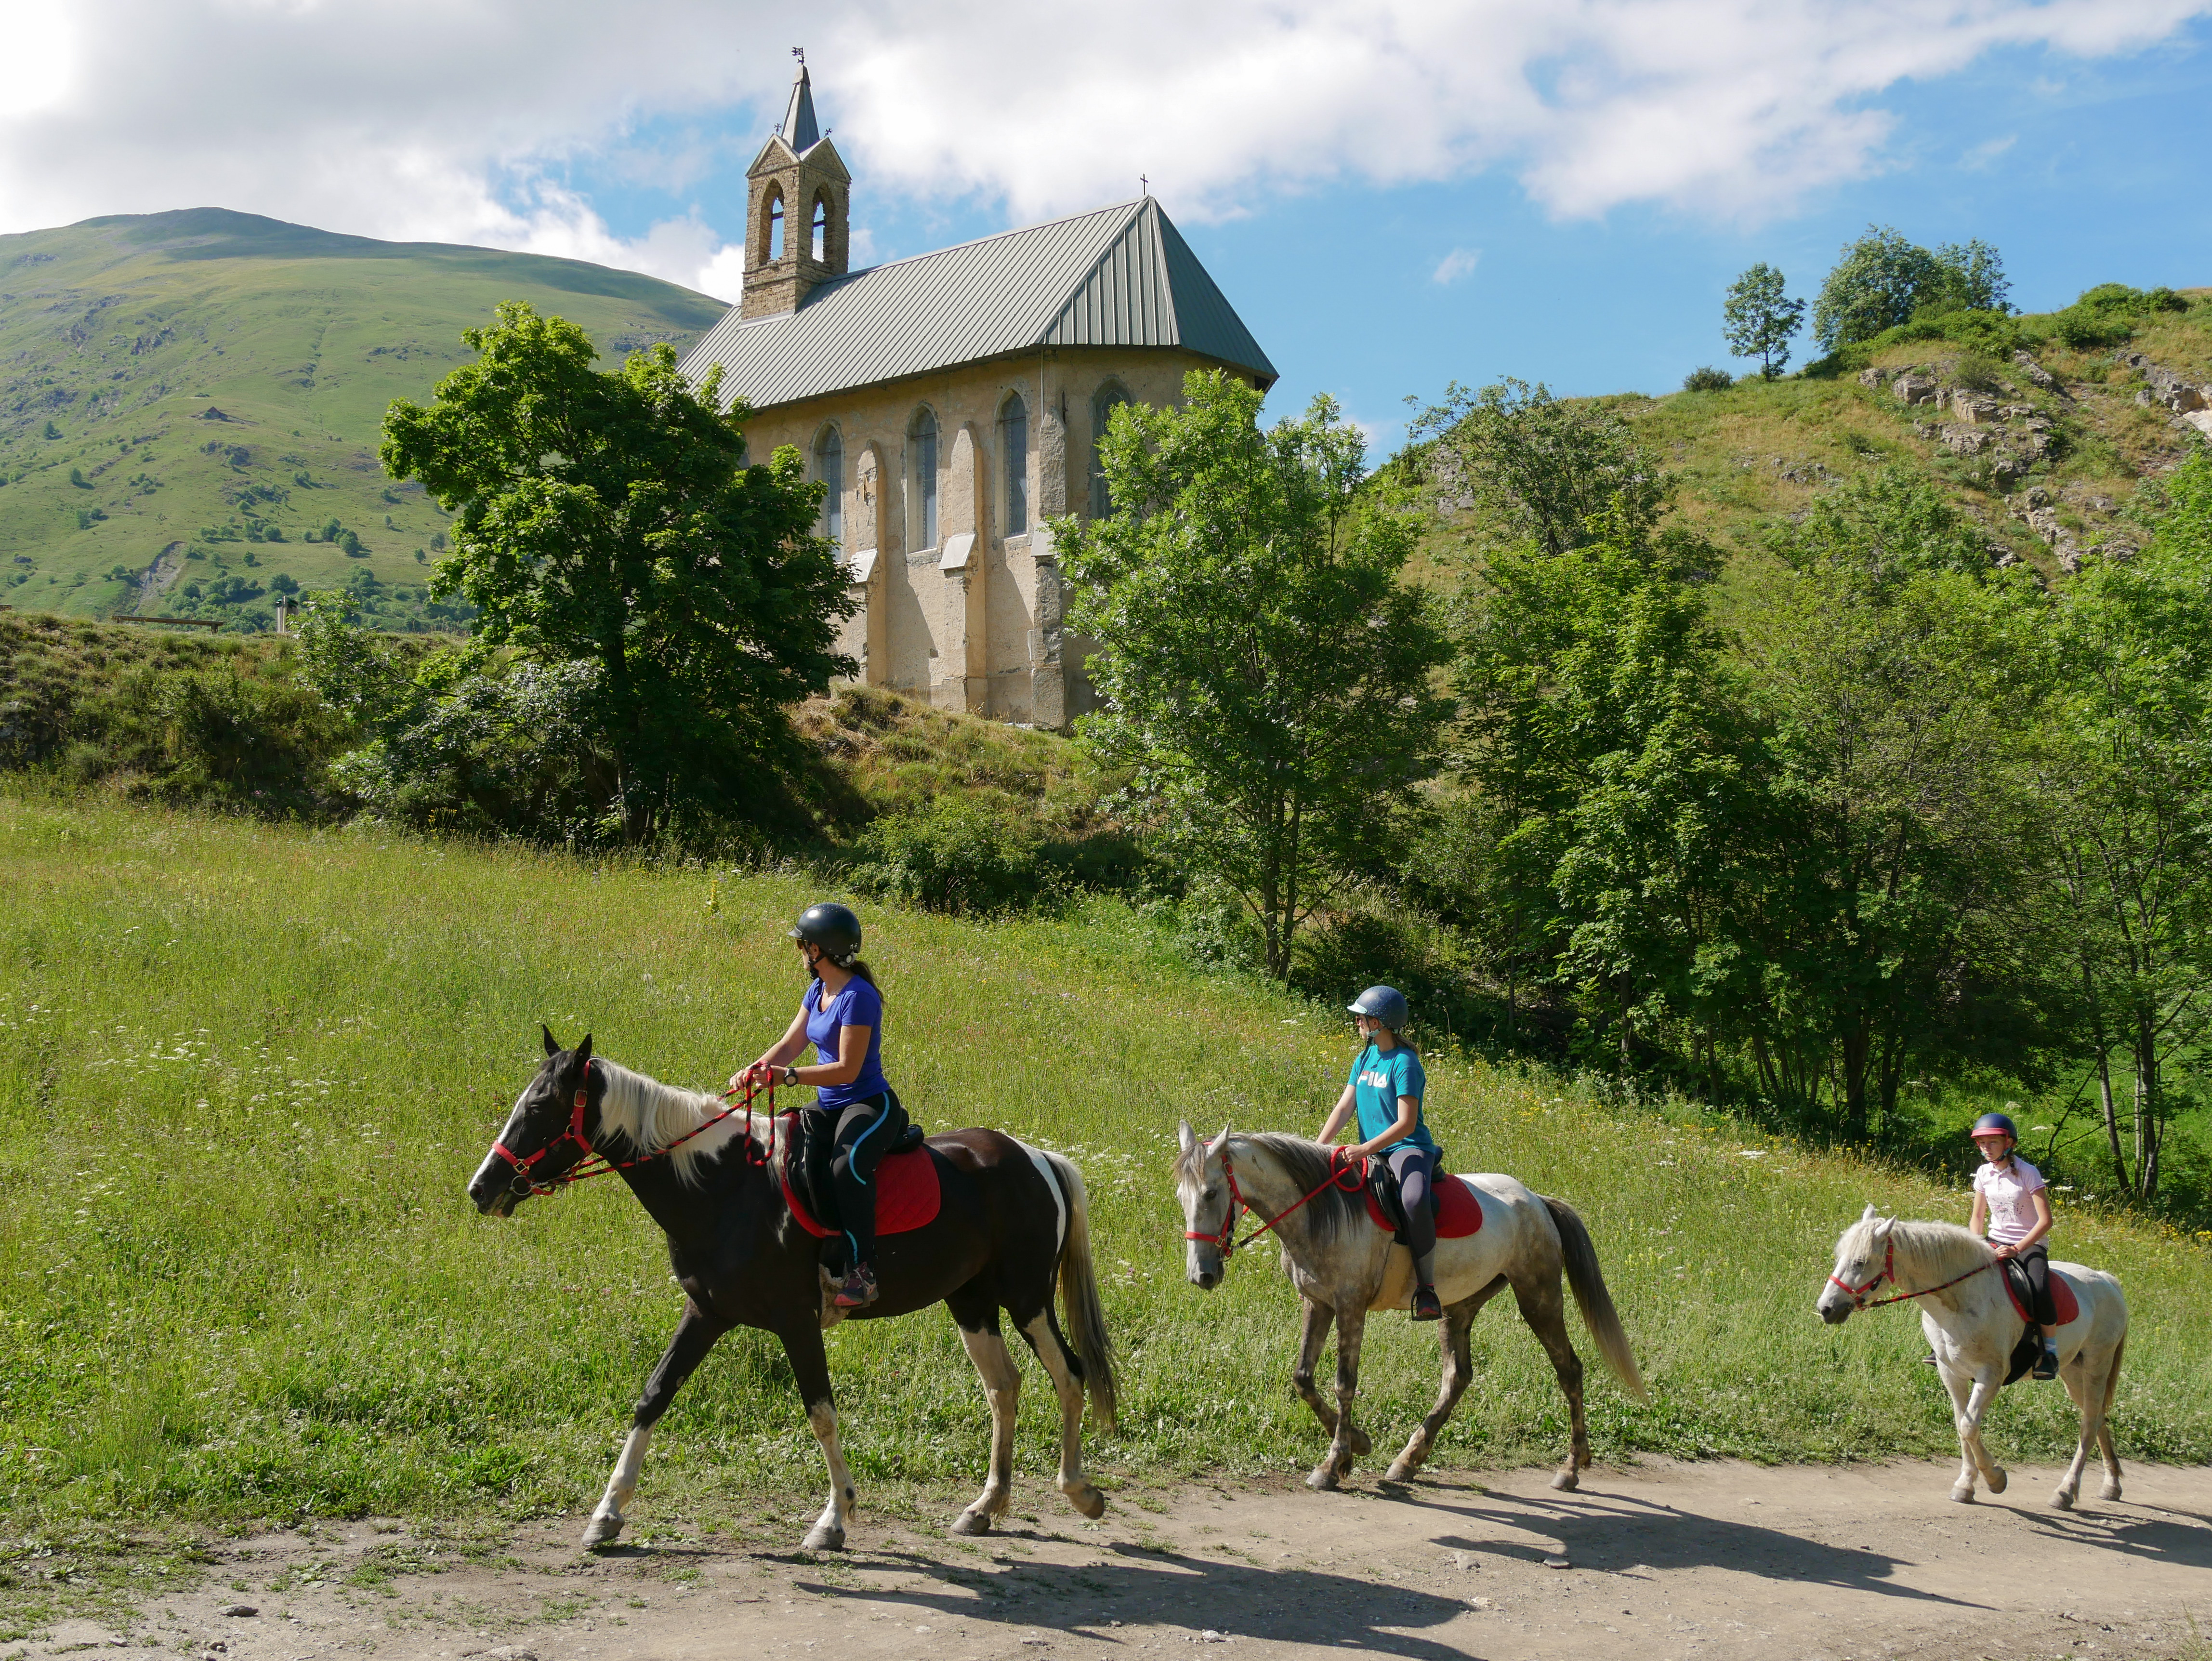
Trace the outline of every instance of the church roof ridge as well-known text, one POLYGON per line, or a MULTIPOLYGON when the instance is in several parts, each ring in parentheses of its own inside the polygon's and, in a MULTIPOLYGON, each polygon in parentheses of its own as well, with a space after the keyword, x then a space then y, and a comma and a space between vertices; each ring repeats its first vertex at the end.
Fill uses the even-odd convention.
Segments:
POLYGON ((682 368, 696 380, 714 362, 723 365, 726 393, 763 409, 1018 352, 1066 345, 1180 348, 1250 372, 1271 385, 1278 373, 1156 200, 1146 196, 866 268, 821 283, 794 311, 748 320, 733 307, 687 356, 682 368))

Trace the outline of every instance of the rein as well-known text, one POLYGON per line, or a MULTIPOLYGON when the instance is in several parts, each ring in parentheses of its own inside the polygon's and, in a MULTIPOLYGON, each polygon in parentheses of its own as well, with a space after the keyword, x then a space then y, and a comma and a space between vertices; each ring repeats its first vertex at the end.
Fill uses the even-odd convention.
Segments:
POLYGON ((1828 1281, 1852 1297, 1854 1309, 1862 1311, 1929 1296, 1994 1267, 2000 1260, 1994 1258, 1934 1287, 1914 1292, 1905 1293, 1869 1302, 1864 1295, 1887 1278, 1893 1285, 1899 1285, 1893 1271, 1893 1239, 1887 1245, 1884 1268, 1863 1285, 1854 1287, 1832 1273, 1828 1281))
MULTIPOLYGON (((515 1194, 544 1195, 587 1178, 635 1167, 672 1154, 675 1149, 741 1111, 745 1115, 744 1157, 748 1162, 766 1164, 770 1155, 760 1149, 753 1135, 754 1099, 758 1089, 749 1078, 742 1086, 744 1099, 711 1116, 664 1147, 622 1162, 611 1161, 592 1145, 582 1130, 589 1098, 590 1062, 586 1063, 584 1084, 575 1092, 570 1122, 562 1133, 531 1155, 518 1155, 506 1146, 503 1138, 493 1143, 493 1151, 515 1171, 511 1188, 515 1194), (572 1143, 582 1152, 576 1165, 541 1183, 532 1174, 535 1167, 559 1147, 572 1143)), ((776 1116, 773 1081, 766 1086, 767 1103, 763 1111, 772 1124, 776 1116)), ((738 1092, 734 1088, 720 1093, 725 1102, 738 1092)))
POLYGON ((1218 1231, 1186 1231, 1186 1240, 1208 1241, 1217 1245, 1225 1263, 1240 1246, 1249 1246, 1262 1234, 1276 1228, 1285 1220, 1333 1185, 1346 1193, 1357 1193, 1364 1178, 1356 1167, 1339 1157, 1348 1151, 1340 1147, 1332 1148, 1329 1156, 1330 1172, 1321 1183, 1271 1220, 1264 1221, 1240 1242, 1233 1238, 1238 1212, 1259 1214, 1243 1195, 1237 1183, 1229 1148, 1224 1142, 1220 1159, 1231 1197, 1218 1231))

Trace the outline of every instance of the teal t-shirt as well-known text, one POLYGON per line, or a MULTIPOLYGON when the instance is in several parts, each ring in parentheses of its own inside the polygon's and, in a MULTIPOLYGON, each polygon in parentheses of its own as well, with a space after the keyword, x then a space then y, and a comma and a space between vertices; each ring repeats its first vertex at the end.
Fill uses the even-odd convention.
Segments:
MULTIPOLYGON (((1424 1098, 1425 1080, 1421 1062, 1413 1050, 1401 1043, 1386 1053, 1370 1043, 1353 1064, 1348 1081, 1353 1088, 1361 1140, 1365 1141, 1388 1131, 1399 1117, 1399 1098, 1424 1098)), ((1433 1152, 1437 1147, 1419 1115, 1411 1135, 1382 1150, 1387 1154, 1409 1144, 1433 1152)))

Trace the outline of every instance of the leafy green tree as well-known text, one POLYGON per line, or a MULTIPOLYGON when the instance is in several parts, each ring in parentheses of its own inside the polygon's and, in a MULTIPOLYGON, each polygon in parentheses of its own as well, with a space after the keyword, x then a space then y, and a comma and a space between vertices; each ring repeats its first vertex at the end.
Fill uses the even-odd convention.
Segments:
POLYGON ((1778 841, 1755 945, 1762 989, 1749 1040, 1754 1064, 1771 1098, 1801 1112, 1832 1111, 1845 1135, 1863 1139, 1894 1116, 1903 1082, 1979 1065, 2027 1067, 2042 1031, 2033 989, 2041 950, 2024 900, 2040 852, 2026 739, 2039 684, 2033 589, 1990 575, 1977 531, 1921 480, 1891 472, 1837 491, 1775 540, 1788 569, 1747 611, 1746 653, 1778 770, 1776 790, 1791 827, 1778 841))
POLYGON ((1763 379, 1773 380, 1789 362, 1790 338, 1801 330, 1806 302, 1786 295, 1786 278, 1779 270, 1762 261, 1743 272, 1728 291, 1723 307, 1723 338, 1734 356, 1761 359, 1763 379))
POLYGON ((1106 519, 1055 526, 1074 592, 1072 621, 1103 645, 1091 666, 1106 705, 1084 728, 1106 755, 1133 766, 1133 793, 1152 811, 1158 837, 1182 869, 1231 885, 1257 919, 1268 975, 1287 979, 1297 928, 1348 871, 1389 844, 1394 812, 1433 767, 1445 705, 1430 684, 1449 651, 1425 591, 1398 581, 1416 534, 1414 518, 1389 490, 1365 484, 1364 441, 1327 399, 1316 399, 1304 419, 1260 429, 1260 392, 1217 370, 1187 376, 1182 408, 1119 407, 1101 444, 1101 465, 1115 511, 1106 519))
POLYGON ((1719 557, 1702 539, 1674 529, 1654 533, 1629 508, 1591 519, 1579 545, 1555 553, 1532 541, 1494 551, 1476 580, 1455 682, 1463 709, 1462 765, 1496 831, 1482 873, 1499 892, 1484 907, 1525 942, 1544 942, 1531 967, 1576 992, 1590 1030, 1608 1031, 1623 1066, 1670 1020, 1686 1020, 1702 1035, 1712 1022, 1697 970, 1702 950, 1729 932, 1749 825, 1758 819, 1758 761, 1702 591, 1719 557))
POLYGON ((2058 592, 2055 603, 2056 669, 2039 780, 2051 809, 2052 889, 2061 936, 2079 976, 2082 1030, 2090 1055, 2114 1183, 2145 1201, 2159 1196, 2168 1131, 2192 1096, 2177 1072, 2199 1051, 2212 1022, 2212 455, 2201 451, 2166 481, 2167 508, 2152 546, 2137 562, 2097 563, 2058 592))
POLYGON ((719 409, 716 376, 694 389, 665 344, 630 356, 618 371, 594 369, 595 348, 580 327, 513 301, 499 307, 495 326, 464 334, 480 358, 443 378, 428 408, 401 399, 387 413, 381 458, 394 478, 417 479, 455 520, 453 551, 436 565, 430 587, 440 599, 459 593, 478 610, 474 653, 509 646, 549 668, 582 661, 594 671, 584 723, 612 758, 612 812, 625 837, 644 841, 686 811, 743 808, 750 776, 787 733, 782 709, 854 667, 835 650, 836 624, 854 606, 831 545, 813 532, 823 487, 806 483, 799 455, 786 446, 763 464, 746 465, 742 429, 748 408, 719 409))
POLYGON ((1934 254, 1909 240, 1892 227, 1870 225, 1863 234, 1846 246, 1826 277, 1813 309, 1814 339, 1826 350, 1874 336, 1911 318, 1918 304, 1941 286, 1944 274, 1934 254))
POLYGON ((1942 312, 1965 310, 2004 313, 2009 311, 2010 284, 1997 249, 1977 239, 1960 244, 1942 244, 1933 254, 1941 275, 1933 292, 1921 297, 1919 307, 1942 312))
POLYGON ((1557 400, 1546 386, 1510 379, 1474 392, 1452 382, 1443 402, 1421 412, 1410 425, 1409 436, 1425 453, 1428 475, 1445 499, 1474 510, 1480 540, 1500 545, 1526 539, 1554 555, 1590 539, 1592 520, 1609 518, 1640 538, 1655 527, 1672 487, 1668 478, 1633 441, 1624 421, 1587 403, 1557 400))

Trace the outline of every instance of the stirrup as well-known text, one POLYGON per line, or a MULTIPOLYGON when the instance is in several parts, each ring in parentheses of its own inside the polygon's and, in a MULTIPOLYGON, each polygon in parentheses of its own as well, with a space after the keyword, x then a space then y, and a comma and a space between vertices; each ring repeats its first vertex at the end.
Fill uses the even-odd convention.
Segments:
POLYGON ((879 1297, 879 1288, 871 1266, 858 1263, 848 1271, 835 1296, 834 1301, 837 1307, 844 1309, 861 1308, 872 1304, 879 1297))
POLYGON ((1417 1287, 1412 1299, 1411 1318, 1416 1322, 1435 1321, 1441 1318, 1443 1311, 1441 1304, 1433 1285, 1425 1283, 1417 1287))
POLYGON ((2055 1346, 2046 1342, 2031 1370, 2030 1378, 2036 1380, 2048 1380, 2057 1378, 2059 1362, 2055 1346))

